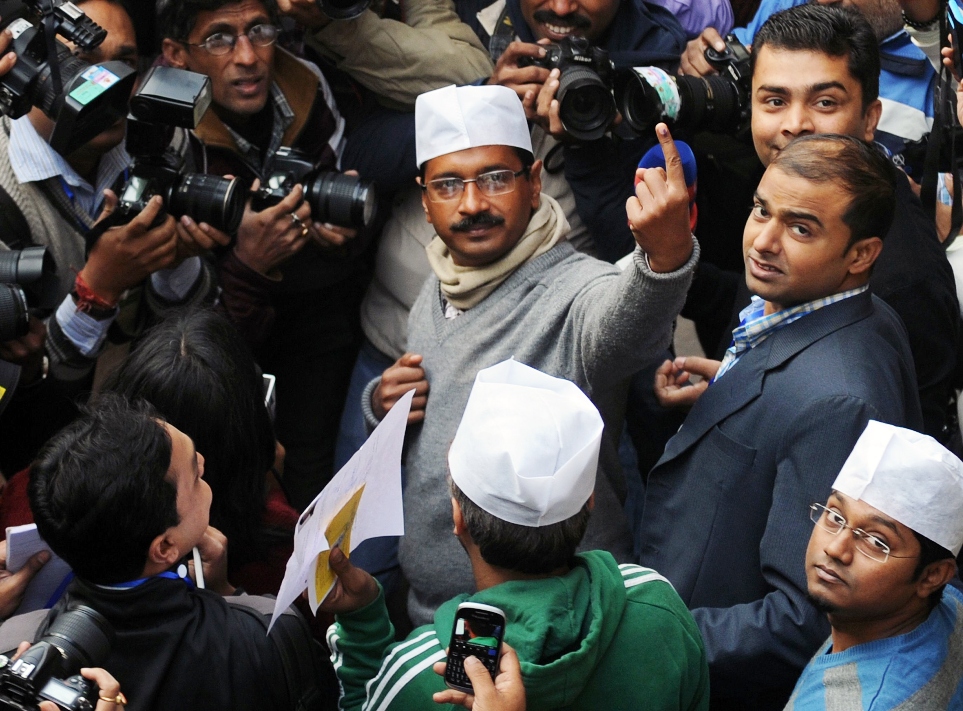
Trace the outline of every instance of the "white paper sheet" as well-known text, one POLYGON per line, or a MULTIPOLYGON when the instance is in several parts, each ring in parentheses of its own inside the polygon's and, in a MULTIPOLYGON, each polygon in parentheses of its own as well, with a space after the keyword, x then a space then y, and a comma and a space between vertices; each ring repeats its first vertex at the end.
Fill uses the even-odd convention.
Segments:
MULTIPOLYGON (((301 515, 294 536, 294 552, 287 563, 285 575, 279 591, 269 631, 279 616, 308 588, 311 610, 315 611, 330 589, 316 590, 315 582, 319 557, 331 549, 325 533, 336 516, 363 486, 353 523, 349 528, 350 545, 341 549, 349 554, 364 540, 384 536, 399 536, 404 534, 401 481, 401 456, 408 415, 414 393, 412 389, 395 404, 375 431, 301 515)), ((327 555, 320 558, 322 566, 327 566, 327 555)))
POLYGON ((54 553, 38 533, 35 523, 21 526, 6 528, 7 556, 7 569, 14 573, 18 572, 34 554, 44 550, 48 551, 51 557, 30 582, 27 588, 23 599, 15 614, 21 614, 52 606, 51 598, 71 572, 70 566, 54 553))

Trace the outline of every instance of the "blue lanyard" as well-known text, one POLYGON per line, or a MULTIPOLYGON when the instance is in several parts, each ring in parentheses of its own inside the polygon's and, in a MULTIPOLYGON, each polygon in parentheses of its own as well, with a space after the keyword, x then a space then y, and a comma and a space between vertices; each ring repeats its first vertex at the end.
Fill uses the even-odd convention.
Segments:
POLYGON ((165 578, 175 580, 180 580, 187 584, 189 588, 193 589, 196 585, 188 576, 182 577, 171 571, 166 571, 156 575, 127 582, 110 585, 110 587, 116 588, 131 589, 139 586, 155 578, 165 578))

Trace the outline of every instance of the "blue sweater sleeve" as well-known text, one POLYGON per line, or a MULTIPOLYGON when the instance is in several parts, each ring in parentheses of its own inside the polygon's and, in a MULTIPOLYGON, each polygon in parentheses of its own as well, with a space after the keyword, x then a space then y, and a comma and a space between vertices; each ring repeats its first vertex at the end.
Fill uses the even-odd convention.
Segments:
POLYGON ((341 163, 344 169, 356 169, 361 177, 374 181, 379 191, 389 193, 410 185, 418 174, 416 163, 415 136, 415 117, 413 112, 396 111, 384 108, 375 112, 354 129, 347 140, 341 163))

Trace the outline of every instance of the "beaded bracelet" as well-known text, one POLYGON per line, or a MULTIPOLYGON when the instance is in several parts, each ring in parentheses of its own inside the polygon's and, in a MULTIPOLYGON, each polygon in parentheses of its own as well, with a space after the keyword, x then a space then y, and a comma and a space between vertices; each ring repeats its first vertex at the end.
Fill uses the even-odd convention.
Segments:
POLYGON ((927 31, 935 29, 940 19, 940 11, 932 19, 925 21, 917 21, 910 19, 904 11, 902 13, 902 18, 905 25, 913 29, 921 31, 927 31))

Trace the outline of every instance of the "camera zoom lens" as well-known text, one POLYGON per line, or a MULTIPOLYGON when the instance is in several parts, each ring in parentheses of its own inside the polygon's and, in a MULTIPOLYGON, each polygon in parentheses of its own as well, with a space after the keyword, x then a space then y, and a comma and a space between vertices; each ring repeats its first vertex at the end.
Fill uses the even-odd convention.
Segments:
POLYGON ((359 229, 370 226, 376 214, 376 194, 373 183, 354 176, 341 174, 336 172, 322 172, 306 186, 306 198, 311 208, 311 220, 317 222, 326 222, 341 226, 359 229))
POLYGON ((167 204, 169 212, 178 218, 186 214, 198 223, 204 222, 228 234, 236 233, 243 215, 246 195, 246 191, 241 188, 243 182, 236 178, 232 179, 197 173, 189 173, 181 176, 172 188, 167 204))
POLYGON ((4 342, 18 338, 26 334, 29 329, 29 315, 25 293, 15 286, 0 283, 0 342, 4 342))
POLYGON ((738 91, 731 81, 719 76, 701 77, 679 76, 677 80, 681 102, 680 112, 676 123, 681 127, 694 130, 707 130, 717 132, 728 132, 736 128, 740 119, 740 109, 738 91))
POLYGON ((584 141, 596 140, 602 137, 616 117, 616 106, 611 92, 596 72, 586 67, 571 67, 562 72, 557 93, 559 104, 560 117, 567 132, 575 138, 584 141))
POLYGON ((114 641, 115 633, 107 620, 100 613, 84 605, 73 603, 66 610, 56 618, 40 641, 52 644, 60 649, 66 655, 65 668, 68 674, 77 673, 81 667, 99 667, 106 661, 114 641))

